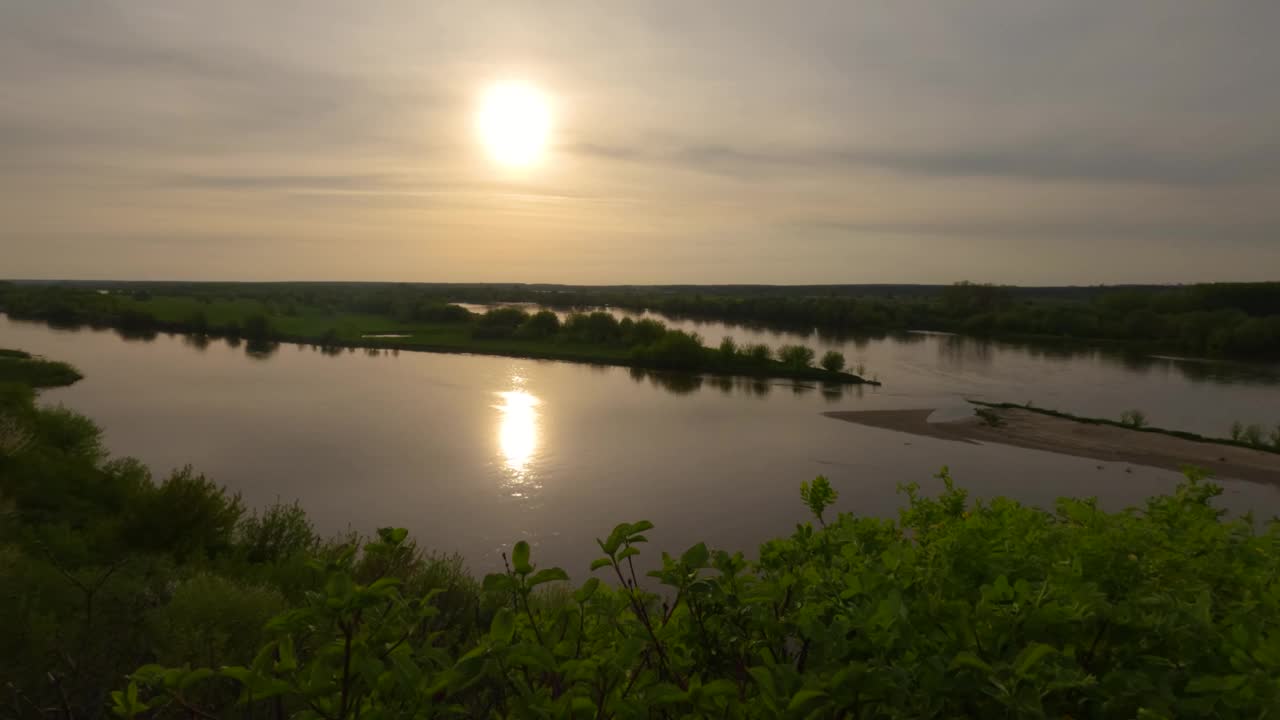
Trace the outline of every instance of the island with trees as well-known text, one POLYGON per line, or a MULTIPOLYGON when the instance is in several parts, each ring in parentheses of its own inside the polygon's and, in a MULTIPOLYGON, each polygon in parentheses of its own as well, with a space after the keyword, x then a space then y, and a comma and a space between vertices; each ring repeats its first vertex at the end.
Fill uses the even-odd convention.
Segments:
POLYGON ((161 287, 105 288, 82 284, 0 284, 0 310, 15 319, 44 321, 54 325, 113 328, 131 337, 148 337, 164 331, 244 341, 250 351, 269 351, 275 342, 309 343, 331 351, 354 347, 499 355, 625 366, 642 369, 779 378, 849 384, 880 384, 848 371, 842 353, 829 351, 818 362, 813 349, 795 344, 774 348, 764 344, 739 345, 728 336, 715 347, 707 347, 699 335, 671 328, 655 318, 619 318, 601 310, 568 313, 563 319, 554 311, 498 306, 479 314, 426 292, 389 285, 351 288, 327 285, 299 293, 289 284, 227 289, 225 285, 172 284, 161 287))

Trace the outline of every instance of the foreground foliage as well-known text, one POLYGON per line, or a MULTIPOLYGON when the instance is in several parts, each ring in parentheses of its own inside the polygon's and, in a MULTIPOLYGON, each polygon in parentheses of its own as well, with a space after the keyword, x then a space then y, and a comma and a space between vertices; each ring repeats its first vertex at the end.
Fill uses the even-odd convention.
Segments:
MULTIPOLYGON (((174 712, 225 712, 248 705, 295 717, 1060 717, 1257 717, 1280 706, 1280 526, 1257 536, 1246 521, 1223 522, 1209 502, 1219 489, 1192 474, 1173 496, 1152 499, 1143 512, 1104 513, 1091 501, 1062 500, 1052 514, 1002 499, 972 505, 943 470, 943 495, 932 500, 907 487, 908 505, 898 522, 842 515, 820 530, 805 523, 792 536, 764 543, 757 560, 696 545, 644 576, 633 567, 651 523, 621 524, 598 542, 603 556, 591 566, 602 576, 551 596, 539 596, 536 589, 568 579, 559 568, 538 569, 525 542, 516 544, 508 571, 484 579, 487 631, 463 643, 447 643, 427 625, 438 614, 433 595, 406 594, 394 572, 361 583, 356 565, 400 553, 405 531, 386 528, 377 540, 347 550, 323 564, 325 588, 267 624, 271 637, 250 664, 219 668, 143 666, 114 698, 114 712, 125 717, 174 712), (222 699, 200 707, 220 687, 222 699)), ((820 521, 835 493, 825 478, 805 487, 805 500, 820 521)))
POLYGON ((455 559, 425 555, 400 528, 322 542, 297 506, 282 505, 248 516, 236 498, 188 469, 156 481, 138 462, 108 460, 92 423, 66 410, 40 408, 26 391, 0 393, 0 413, 23 437, 0 455, 0 685, 7 717, 271 717, 275 718, 524 717, 572 718, 1261 717, 1280 708, 1280 522, 1257 528, 1249 519, 1225 520, 1211 502, 1220 489, 1193 472, 1172 496, 1153 498, 1141 509, 1108 514, 1090 500, 1062 499, 1051 513, 1002 498, 972 503, 943 469, 936 499, 905 486, 906 506, 896 520, 832 514, 837 485, 822 476, 801 486, 801 501, 817 522, 763 544, 754 558, 697 544, 676 556, 641 554, 655 528, 646 521, 620 524, 598 540, 600 555, 579 585, 562 569, 541 567, 528 543, 515 544, 506 571, 473 582, 455 559))

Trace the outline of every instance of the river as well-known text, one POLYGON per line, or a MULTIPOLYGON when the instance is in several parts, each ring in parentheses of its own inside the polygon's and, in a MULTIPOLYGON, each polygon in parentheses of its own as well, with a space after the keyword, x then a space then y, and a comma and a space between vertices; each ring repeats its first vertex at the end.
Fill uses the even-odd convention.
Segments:
MULTIPOLYGON (((324 534, 405 525, 425 547, 462 554, 478 573, 501 567, 500 553, 520 538, 530 541, 540 565, 560 564, 580 579, 597 553, 593 543, 619 521, 652 520, 652 550, 680 551, 701 539, 718 548, 752 551, 766 538, 787 533, 807 517, 798 495, 799 482, 824 473, 841 493, 836 509, 886 517, 901 508, 900 482, 936 489, 932 476, 944 464, 973 497, 1005 495, 1046 508, 1061 495, 1097 496, 1105 507, 1119 509, 1172 489, 1179 478, 1172 472, 994 445, 976 445, 923 438, 827 419, 827 410, 945 408, 961 413, 966 397, 1035 404, 1080 414, 1113 417, 1130 408, 1142 409, 1152 424, 1223 436, 1235 420, 1271 428, 1280 420, 1280 369, 1270 366, 1128 357, 1094 349, 1053 350, 930 333, 850 340, 668 319, 669 324, 698 332, 712 345, 727 333, 741 342, 806 343, 819 352, 836 348, 884 385, 835 389, 790 382, 655 376, 613 367, 471 355, 345 351, 334 355, 289 343, 265 352, 175 335, 130 341, 111 331, 62 330, 0 317, 0 347, 18 348, 75 364, 87 377, 72 387, 44 391, 44 402, 64 404, 97 420, 112 453, 139 457, 159 475, 186 464, 240 493, 251 507, 298 500, 324 534)), ((1265 518, 1280 512, 1280 485, 1224 480, 1223 508, 1265 518)))

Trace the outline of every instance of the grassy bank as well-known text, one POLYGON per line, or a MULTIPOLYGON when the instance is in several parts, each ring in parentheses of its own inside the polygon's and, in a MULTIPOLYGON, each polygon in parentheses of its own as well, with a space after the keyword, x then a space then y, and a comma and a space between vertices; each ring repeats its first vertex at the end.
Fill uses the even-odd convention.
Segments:
POLYGON ((70 385, 81 379, 81 374, 69 364, 32 356, 24 351, 0 348, 0 383, 11 383, 22 384, 35 388, 53 387, 70 385))
POLYGON ((1191 432, 1140 425, 1135 425, 1133 421, 1115 420, 1107 418, 1080 416, 1056 410, 1037 407, 1030 404, 1000 403, 987 402, 969 399, 969 403, 985 408, 1004 409, 1017 409, 1087 424, 1111 426, 1139 432, 1167 435, 1185 440, 1258 450, 1264 452, 1280 454, 1280 446, 1247 442, 1230 438, 1208 437, 1191 432))
POLYGON ((97 293, 78 288, 8 288, 0 306, 14 318, 43 320, 54 324, 111 327, 139 338, 162 331, 245 339, 258 344, 283 341, 311 344, 331 348, 354 347, 512 356, 663 370, 806 380, 848 384, 879 383, 845 371, 843 355, 832 353, 817 367, 815 353, 803 347, 738 346, 730 341, 711 349, 696 335, 669 328, 656 320, 618 320, 607 313, 571 314, 563 322, 552 312, 529 313, 507 307, 476 315, 460 307, 432 300, 394 307, 355 302, 336 306, 291 301, 277 302, 248 298, 214 298, 199 296, 97 293))
POLYGON ((695 545, 638 573, 633 562, 659 530, 646 520, 600 528, 599 557, 576 583, 564 569, 538 566, 537 552, 523 541, 513 544, 506 571, 475 579, 456 558, 419 549, 402 528, 324 539, 295 504, 248 512, 238 497, 187 468, 157 479, 136 460, 109 458, 95 424, 67 409, 42 407, 20 392, 0 400, 0 661, 5 717, 231 718, 609 718, 1261 717, 1280 700, 1280 526, 1223 520, 1210 501, 1221 490, 1193 475, 1171 495, 1151 498, 1142 509, 1108 514, 1090 500, 1061 499, 1051 513, 1002 498, 972 503, 942 470, 936 499, 909 485, 898 520, 832 514, 838 487, 821 476, 802 485, 795 517, 812 516, 790 535, 765 541, 752 556, 695 545))

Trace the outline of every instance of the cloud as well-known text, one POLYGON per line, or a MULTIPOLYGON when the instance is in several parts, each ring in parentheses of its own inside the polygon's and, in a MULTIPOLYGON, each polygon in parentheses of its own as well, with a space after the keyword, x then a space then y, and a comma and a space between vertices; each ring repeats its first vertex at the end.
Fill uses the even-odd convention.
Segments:
POLYGON ((1047 138, 1040 142, 984 147, 898 148, 861 149, 838 146, 807 148, 750 148, 717 143, 660 143, 645 150, 632 147, 583 143, 567 147, 568 151, 594 158, 665 165, 738 178, 762 177, 780 171, 794 174, 812 171, 829 173, 879 171, 938 178, 995 178, 1019 181, 1068 181, 1086 183, 1128 183, 1173 186, 1211 186, 1280 183, 1280 142, 1221 153, 1209 148, 1188 152, 1150 150, 1113 143, 1047 138))

